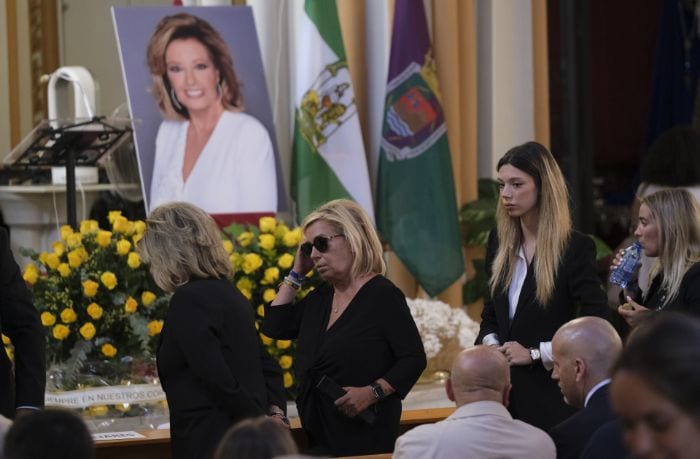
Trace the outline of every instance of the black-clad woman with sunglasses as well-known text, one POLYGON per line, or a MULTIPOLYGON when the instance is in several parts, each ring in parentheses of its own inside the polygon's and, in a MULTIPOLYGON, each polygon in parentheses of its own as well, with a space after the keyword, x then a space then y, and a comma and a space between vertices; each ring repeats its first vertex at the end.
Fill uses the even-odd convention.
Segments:
POLYGON ((297 407, 312 452, 336 456, 373 454, 390 452, 399 433, 402 400, 412 387, 425 367, 426 359, 420 337, 402 292, 383 276, 385 269, 381 244, 372 223, 360 206, 349 200, 336 200, 323 205, 307 217, 303 224, 305 241, 298 250, 293 269, 281 283, 275 300, 266 307, 262 333, 278 339, 297 339, 295 369, 299 387, 297 407), (294 302, 297 291, 306 275, 313 267, 326 282, 301 301, 294 302))

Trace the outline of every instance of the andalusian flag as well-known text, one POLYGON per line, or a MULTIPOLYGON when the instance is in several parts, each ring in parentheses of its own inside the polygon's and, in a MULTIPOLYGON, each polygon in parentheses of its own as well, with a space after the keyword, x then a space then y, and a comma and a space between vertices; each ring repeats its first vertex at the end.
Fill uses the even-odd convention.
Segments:
POLYGON ((296 103, 292 172, 292 195, 296 202, 298 218, 302 219, 319 205, 336 198, 350 198, 362 206, 373 220, 374 215, 366 160, 355 100, 342 39, 335 0, 306 0, 301 11, 301 1, 294 2, 296 17, 295 28, 296 70, 294 95, 296 103))
POLYGON ((377 224, 385 240, 429 295, 434 296, 447 288, 461 276, 464 270, 454 184, 445 120, 441 105, 437 74, 422 0, 396 0, 388 81, 378 175, 377 224))

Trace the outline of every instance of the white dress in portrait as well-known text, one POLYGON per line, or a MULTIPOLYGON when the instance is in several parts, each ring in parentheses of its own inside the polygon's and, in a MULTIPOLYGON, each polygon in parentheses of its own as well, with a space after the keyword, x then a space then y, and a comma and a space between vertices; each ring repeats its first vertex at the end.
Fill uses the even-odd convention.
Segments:
POLYGON ((257 119, 244 113, 225 111, 221 116, 208 141, 191 171, 187 181, 183 181, 182 168, 189 121, 163 120, 157 134, 155 159, 150 192, 149 211, 166 202, 185 201, 193 204, 212 214, 277 212, 277 182, 274 153, 267 130, 257 119))

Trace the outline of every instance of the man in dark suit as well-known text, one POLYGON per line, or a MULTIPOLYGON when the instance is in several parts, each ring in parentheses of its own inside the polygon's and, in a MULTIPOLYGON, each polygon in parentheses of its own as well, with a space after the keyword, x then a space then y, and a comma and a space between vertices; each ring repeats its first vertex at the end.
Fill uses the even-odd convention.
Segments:
POLYGON ((43 407, 45 383, 45 346, 44 333, 37 311, 34 307, 18 266, 10 250, 8 233, 0 227, 0 331, 9 338, 14 346, 14 369, 4 349, 0 349, 0 414, 12 418, 26 410, 31 410, 43 407))
POLYGON ((608 392, 610 380, 610 371, 622 348, 621 339, 609 322, 597 317, 582 317, 566 323, 555 333, 552 342, 553 369, 552 378, 557 380, 566 403, 581 410, 550 430, 550 434, 556 444, 558 458, 579 458, 589 440, 598 428, 614 418, 610 405, 608 392))

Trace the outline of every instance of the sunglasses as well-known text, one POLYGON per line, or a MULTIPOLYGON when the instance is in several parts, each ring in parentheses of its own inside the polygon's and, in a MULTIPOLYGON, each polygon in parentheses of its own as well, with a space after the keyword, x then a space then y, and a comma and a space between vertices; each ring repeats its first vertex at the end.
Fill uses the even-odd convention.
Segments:
POLYGON ((331 239, 338 237, 344 237, 344 234, 336 234, 331 236, 318 236, 313 239, 313 242, 307 242, 302 244, 300 248, 301 251, 304 256, 309 257, 311 254, 313 248, 316 248, 319 252, 324 253, 329 249, 329 243, 331 239))

